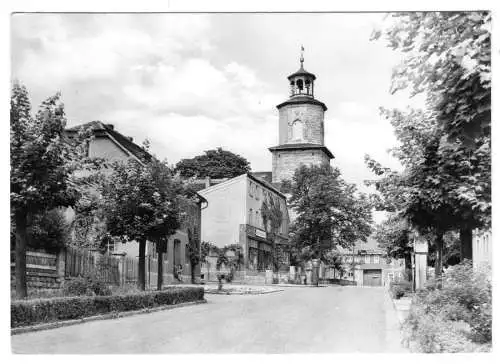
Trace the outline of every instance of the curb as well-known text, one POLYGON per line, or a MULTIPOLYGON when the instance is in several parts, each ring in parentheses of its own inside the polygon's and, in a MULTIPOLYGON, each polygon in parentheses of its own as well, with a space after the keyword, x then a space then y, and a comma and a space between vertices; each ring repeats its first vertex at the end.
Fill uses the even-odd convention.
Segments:
POLYGON ((274 293, 279 292, 285 291, 282 289, 277 289, 275 290, 266 291, 256 292, 219 292, 221 293, 214 291, 216 292, 205 291, 205 294, 222 295, 258 295, 274 293))
POLYGON ((132 311, 113 312, 102 315, 91 316, 73 320, 60 321, 40 324, 31 326, 27 326, 15 328, 11 328, 11 335, 40 331, 75 325, 77 324, 95 321, 113 319, 131 316, 141 314, 150 313, 183 307, 207 303, 206 299, 196 301, 188 302, 172 305, 168 305, 132 311))

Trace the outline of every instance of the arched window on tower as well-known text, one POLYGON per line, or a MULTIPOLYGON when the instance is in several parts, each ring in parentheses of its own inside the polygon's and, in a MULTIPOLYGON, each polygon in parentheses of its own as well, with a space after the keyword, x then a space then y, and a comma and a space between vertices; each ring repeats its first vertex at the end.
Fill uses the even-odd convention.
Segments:
POLYGON ((290 83, 290 92, 292 96, 295 94, 295 82, 292 80, 290 83))
POLYGON ((304 138, 303 132, 304 130, 302 121, 300 119, 296 119, 293 123, 292 126, 292 140, 303 140, 304 138))

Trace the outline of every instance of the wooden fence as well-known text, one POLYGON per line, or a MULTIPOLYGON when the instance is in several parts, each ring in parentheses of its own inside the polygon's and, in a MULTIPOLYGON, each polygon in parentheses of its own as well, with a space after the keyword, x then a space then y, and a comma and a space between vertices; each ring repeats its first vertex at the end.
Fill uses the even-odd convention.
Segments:
MULTIPOLYGON (((137 284, 138 280, 139 263, 137 257, 130 257, 118 255, 103 254, 97 251, 69 247, 58 254, 31 251, 27 251, 27 271, 30 284, 42 288, 59 288, 64 279, 92 276, 108 284, 117 286, 137 284)), ((156 287, 158 274, 158 260, 146 256, 145 266, 146 282, 146 287, 156 287)), ((172 265, 164 260, 163 265, 163 283, 168 284, 178 280, 173 279, 172 265)), ((11 252, 11 283, 14 279, 15 263, 15 252, 11 252)), ((190 282, 188 272, 184 272, 182 277, 185 282, 190 282)))

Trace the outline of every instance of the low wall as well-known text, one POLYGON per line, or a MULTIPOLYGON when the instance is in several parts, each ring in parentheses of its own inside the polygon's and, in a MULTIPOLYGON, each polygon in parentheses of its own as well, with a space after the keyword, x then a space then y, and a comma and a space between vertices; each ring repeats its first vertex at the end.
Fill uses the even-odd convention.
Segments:
MULTIPOLYGON (((27 285, 28 289, 60 289, 63 281, 65 277, 61 277, 58 270, 58 265, 60 262, 58 259, 58 255, 39 251, 28 251, 26 255, 27 273, 26 271, 27 285)), ((11 288, 15 289, 16 282, 15 281, 15 258, 14 254, 11 254, 11 288)))

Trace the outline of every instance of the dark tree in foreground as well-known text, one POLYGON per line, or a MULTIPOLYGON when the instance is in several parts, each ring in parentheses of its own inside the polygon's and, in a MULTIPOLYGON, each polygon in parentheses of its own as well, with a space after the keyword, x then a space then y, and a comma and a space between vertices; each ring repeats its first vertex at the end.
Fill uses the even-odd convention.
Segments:
POLYGON ((250 163, 243 157, 223 149, 219 147, 218 149, 205 151, 203 155, 200 155, 190 159, 183 159, 176 164, 175 168, 175 172, 180 174, 183 177, 198 177, 202 178, 206 177, 215 178, 232 178, 251 171, 250 163))
POLYGON ((311 257, 323 259, 325 252, 332 249, 335 245, 350 246, 358 240, 366 241, 371 232, 372 217, 371 212, 371 205, 366 196, 357 192, 355 186, 347 183, 341 178, 339 170, 326 164, 319 166, 302 166, 296 170, 291 183, 291 192, 290 205, 297 216, 291 228, 291 238, 293 243, 298 251, 307 248, 311 251, 311 257))
POLYGON ((183 188, 172 179, 171 173, 166 164, 155 160, 147 164, 143 164, 138 161, 131 159, 126 162, 116 162, 112 164, 112 171, 102 187, 102 193, 103 199, 102 203, 107 229, 112 236, 118 237, 126 241, 137 241, 139 245, 139 278, 138 285, 141 290, 145 290, 145 258, 146 242, 150 241, 158 244, 174 234, 179 225, 179 208, 177 198, 183 188))
POLYGON ((21 298, 27 297, 26 266, 26 249, 28 245, 28 240, 32 235, 31 229, 36 215, 45 213, 54 208, 74 205, 79 197, 78 186, 78 180, 74 175, 74 171, 84 169, 88 160, 86 156, 86 143, 88 135, 82 131, 71 141, 64 139, 64 131, 66 123, 64 107, 60 100, 60 94, 50 97, 42 103, 35 117, 31 113, 31 106, 28 93, 25 87, 18 83, 13 84, 11 98, 10 123, 10 192, 11 212, 15 234, 15 255, 16 297, 21 298))

